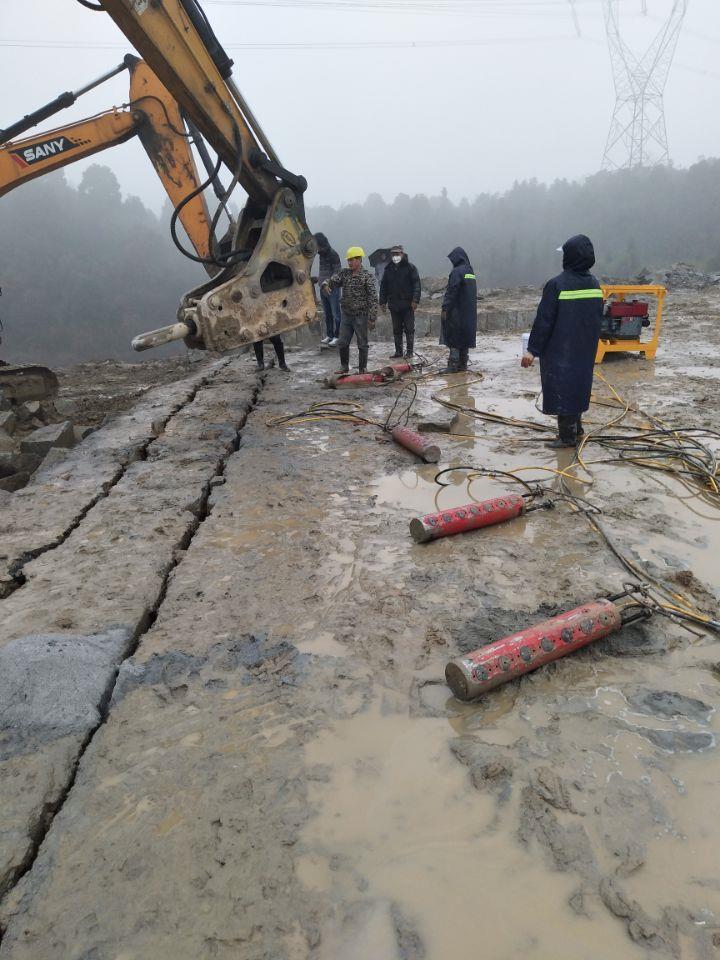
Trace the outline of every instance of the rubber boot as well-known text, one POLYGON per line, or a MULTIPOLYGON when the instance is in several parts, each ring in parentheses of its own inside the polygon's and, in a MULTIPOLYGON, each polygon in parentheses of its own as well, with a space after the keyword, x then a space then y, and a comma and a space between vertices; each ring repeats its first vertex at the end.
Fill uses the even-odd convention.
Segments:
POLYGON ((394 334, 394 338, 395 350, 394 354, 390 355, 390 359, 398 359, 403 357, 402 348, 403 340, 402 333, 398 334, 400 335, 394 334))
POLYGON ((345 374, 349 373, 349 362, 350 350, 349 346, 345 346, 339 345, 339 352, 341 369, 341 373, 345 374))
POLYGON ((265 369, 264 360, 264 350, 262 341, 253 343, 256 360, 256 371, 262 371, 265 369))
POLYGON ((359 373, 362 374, 366 372, 367 367, 368 353, 368 348, 364 349, 359 349, 359 358, 358 362, 359 366, 359 373))
POLYGON ((411 359, 414 355, 414 334, 406 334, 407 344, 407 348, 405 354, 405 359, 411 359))
POLYGON ((468 367, 469 353, 469 349, 462 349, 460 352, 460 358, 459 362, 458 367, 459 372, 467 372, 468 367))
POLYGON ((459 350, 451 347, 449 354, 447 367, 438 371, 441 374, 454 374, 459 372, 459 367, 460 357, 459 350))
POLYGON ((558 415, 557 419, 559 436, 557 438, 546 443, 547 447, 555 449, 568 448, 575 448, 577 441, 577 418, 574 416, 558 415))
POLYGON ((290 369, 287 365, 285 358, 284 344, 279 337, 273 344, 278 361, 280 370, 286 372, 290 372, 290 369))
POLYGON ((577 428, 576 435, 578 439, 583 437, 585 434, 584 428, 582 422, 582 414, 577 415, 577 428))

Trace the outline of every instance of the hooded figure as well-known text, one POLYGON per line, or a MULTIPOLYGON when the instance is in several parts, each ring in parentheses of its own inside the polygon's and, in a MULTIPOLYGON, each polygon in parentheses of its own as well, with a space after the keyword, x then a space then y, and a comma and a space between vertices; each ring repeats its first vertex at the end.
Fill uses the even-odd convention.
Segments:
MULTIPOLYGON (((336 289, 330 293, 323 292, 321 287, 321 300, 324 310, 326 334, 321 341, 322 345, 336 346, 338 341, 341 318, 340 290, 336 289)), ((314 234, 318 249, 319 263, 318 281, 321 285, 341 269, 341 260, 336 251, 331 247, 327 238, 323 233, 319 232, 314 234)))
POLYGON ((595 262, 593 245, 586 235, 578 235, 570 238, 563 246, 563 272, 546 283, 529 338, 527 355, 523 358, 523 366, 531 365, 535 356, 539 357, 543 397, 543 413, 558 416, 559 440, 553 441, 552 446, 574 446, 582 432, 581 414, 589 408, 593 377, 593 370, 600 332, 603 310, 603 300, 599 282, 589 271, 595 262))
POLYGON ((474 271, 463 248, 457 246, 448 256, 453 266, 448 282, 442 306, 440 343, 451 348, 446 372, 465 371, 467 367, 469 348, 476 346, 477 313, 477 285, 474 271))

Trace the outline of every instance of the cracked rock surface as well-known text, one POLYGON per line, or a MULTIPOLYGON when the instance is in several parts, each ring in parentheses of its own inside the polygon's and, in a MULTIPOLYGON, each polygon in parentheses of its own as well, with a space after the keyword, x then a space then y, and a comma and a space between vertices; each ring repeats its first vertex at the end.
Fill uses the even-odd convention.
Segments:
MULTIPOLYGON (((23 564, 24 582, 4 599, 0 655, 6 658, 0 791, 5 887, 0 906, 1 960, 444 960, 451 956, 585 960, 712 957, 720 940, 720 835, 716 829, 718 659, 713 638, 693 636, 664 618, 637 625, 502 687, 473 705, 455 702, 442 679, 446 660, 614 590, 628 577, 586 523, 568 510, 538 511, 503 526, 422 545, 409 537, 409 518, 469 499, 462 480, 437 493, 434 465, 421 465, 372 427, 323 422, 271 427, 267 420, 337 397, 318 388, 334 359, 307 351, 289 353, 292 377, 270 369, 260 383, 243 357, 217 368, 57 547, 23 564)), ((677 582, 706 608, 718 601, 717 534, 700 516, 633 465, 602 465, 591 494, 621 547, 677 582)), ((686 373, 715 331, 707 299, 676 294, 670 301, 678 343, 668 336, 661 365, 620 359, 603 370, 618 389, 672 422, 694 402, 698 421, 717 422, 718 396, 686 373)), ((462 403, 532 417, 535 379, 518 368, 519 342, 481 337, 474 355, 486 378, 457 385, 452 397, 462 403)), ((558 454, 517 440, 509 428, 462 417, 453 427, 459 438, 441 437, 442 464, 476 463, 506 469, 528 461, 558 468, 558 454)), ((423 385, 410 424, 441 419, 429 394, 448 385, 436 379, 423 385)), ((380 421, 395 398, 384 389, 347 394, 380 421)), ((497 495, 504 487, 483 478, 470 488, 473 497, 497 495)))

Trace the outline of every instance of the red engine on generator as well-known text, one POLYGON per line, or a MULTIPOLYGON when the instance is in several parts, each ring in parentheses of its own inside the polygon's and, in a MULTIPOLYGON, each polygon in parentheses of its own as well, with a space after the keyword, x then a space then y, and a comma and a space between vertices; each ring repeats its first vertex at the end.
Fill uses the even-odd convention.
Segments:
POLYGON ((636 317, 648 317, 649 309, 649 304, 645 301, 634 300, 630 301, 611 302, 608 306, 607 313, 611 318, 636 317))
POLYGON ((606 306, 601 325, 601 337, 607 339, 639 339, 642 328, 650 325, 649 314, 649 305, 647 301, 636 300, 624 301, 610 301, 606 306))

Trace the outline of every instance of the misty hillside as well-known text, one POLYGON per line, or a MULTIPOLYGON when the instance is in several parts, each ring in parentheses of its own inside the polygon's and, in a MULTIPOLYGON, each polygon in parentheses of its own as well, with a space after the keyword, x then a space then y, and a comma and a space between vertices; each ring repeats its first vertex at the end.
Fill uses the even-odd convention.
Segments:
MULTIPOLYGON (((683 259, 707 270, 720 270, 720 160, 703 160, 686 170, 663 167, 598 174, 582 182, 559 181, 549 186, 532 181, 516 184, 510 191, 453 204, 446 196, 433 197, 400 195, 390 204, 374 193, 362 204, 308 209, 309 227, 325 232, 342 257, 348 245, 361 243, 368 254, 376 247, 402 241, 423 275, 448 272, 447 252, 458 244, 467 248, 481 286, 515 286, 540 283, 559 267, 555 248, 573 233, 586 232, 595 240, 599 274, 632 277, 644 266, 662 267, 683 259)), ((133 334, 174 321, 180 296, 205 278, 202 268, 180 256, 169 238, 169 216, 158 217, 133 196, 123 201, 115 175, 101 164, 87 169, 77 190, 67 184, 61 173, 36 180, 0 200, 0 284, 3 289, 0 312, 4 327, 0 358, 12 361, 36 361, 58 366, 78 360, 107 358, 137 359, 128 346, 133 334)), ((154 356, 181 349, 175 345, 154 356)))
MULTIPOLYGON (((67 184, 61 172, 34 180, 0 199, 0 285, 3 291, 0 312, 4 327, 0 358, 11 361, 36 361, 58 366, 78 360, 109 358, 139 359, 128 344, 134 334, 174 321, 180 295, 206 277, 202 268, 179 255, 170 238, 169 226, 134 197, 122 200, 116 177, 106 166, 94 165, 87 169, 77 190, 67 184)), ((170 347, 155 356, 176 352, 179 347, 170 347)))
POLYGON ((350 204, 338 210, 321 206, 308 211, 312 229, 324 231, 342 256, 347 245, 362 243, 366 251, 395 242, 403 243, 422 274, 443 274, 450 268, 445 256, 455 245, 466 247, 481 286, 515 286, 541 283, 559 267, 555 249, 571 235, 582 231, 593 239, 598 259, 597 272, 609 276, 632 276, 645 266, 662 267, 683 260, 709 271, 720 270, 720 160, 710 158, 685 169, 658 167, 597 174, 580 182, 558 181, 549 186, 533 181, 518 183, 504 194, 481 194, 474 200, 454 204, 445 196, 433 197, 400 195, 388 205, 375 193, 362 204, 350 204))

